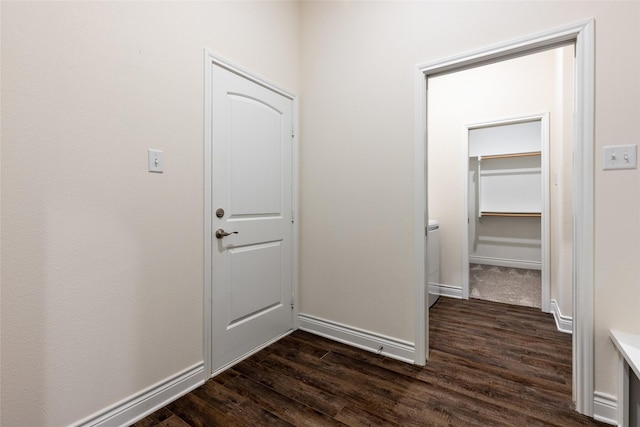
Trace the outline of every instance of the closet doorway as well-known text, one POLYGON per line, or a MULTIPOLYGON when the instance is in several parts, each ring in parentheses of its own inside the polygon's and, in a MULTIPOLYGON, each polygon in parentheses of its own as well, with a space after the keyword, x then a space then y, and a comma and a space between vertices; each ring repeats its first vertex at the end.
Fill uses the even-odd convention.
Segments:
POLYGON ((474 298, 509 304, 539 308, 549 313, 550 220, 549 191, 549 113, 539 115, 471 125, 467 126, 464 159, 468 159, 468 178, 465 190, 468 216, 467 221, 467 245, 462 247, 463 259, 468 259, 468 268, 463 277, 463 295, 474 298))
MULTIPOLYGON (((433 81, 440 76, 453 75, 475 68, 479 69, 488 64, 505 63, 564 45, 574 47, 573 67, 568 72, 573 72, 575 96, 569 104, 575 109, 574 117, 565 128, 573 131, 572 155, 565 159, 572 165, 572 187, 571 192, 573 229, 569 231, 572 251, 569 255, 562 254, 558 264, 565 267, 572 283, 568 288, 572 298, 574 314, 568 329, 573 329, 573 389, 577 412, 593 416, 594 319, 593 302, 594 235, 593 231, 594 211, 594 157, 595 43, 594 20, 571 25, 465 54, 418 65, 416 69, 415 196, 415 252, 416 338, 416 364, 423 364, 428 354, 428 313, 426 301, 425 268, 427 250, 425 228, 429 218, 439 219, 441 232, 445 230, 444 220, 435 217, 436 206, 431 193, 440 186, 444 198, 462 200, 459 196, 467 177, 468 165, 461 161, 461 126, 456 137, 447 144, 440 144, 432 133, 435 122, 432 113, 433 81), (441 165, 455 173, 433 182, 433 145, 457 147, 457 154, 447 153, 437 157, 441 165)), ((441 240, 451 245, 446 252, 441 244, 440 271, 441 291, 445 280, 452 279, 451 296, 459 289, 461 298, 461 273, 468 261, 461 258, 462 233, 466 228, 460 227, 467 212, 461 207, 456 211, 451 211, 451 218, 443 217, 452 226, 453 236, 441 240), (443 268, 447 263, 455 277, 447 278, 443 268)), ((445 93, 441 103, 452 104, 449 95, 459 94, 477 88, 457 87, 450 93, 445 93)), ((554 176, 552 171, 552 182, 563 180, 564 176, 554 176)), ((566 229, 557 234, 566 242, 566 229)), ((502 82, 507 90, 511 80, 503 78, 502 82)), ((462 109, 467 106, 463 103, 456 103, 454 107, 462 109)), ((465 124, 490 120, 467 120, 465 124)), ((492 79, 500 80, 503 76, 493 74, 492 79)), ((553 114, 550 120, 553 125, 555 120, 553 114)), ((506 117, 502 114, 490 117, 506 117)))
POLYGON ((574 43, 530 54, 431 77, 428 81, 428 196, 429 218, 440 223, 440 284, 429 287, 442 295, 464 298, 477 297, 485 299, 482 291, 470 285, 470 262, 477 273, 480 269, 503 276, 498 283, 491 283, 496 294, 509 295, 502 302, 538 306, 545 312, 553 312, 561 329, 570 332, 573 315, 573 177, 574 43), (511 290, 517 288, 517 281, 507 279, 510 272, 513 279, 528 277, 538 281, 537 295, 512 294, 511 290))

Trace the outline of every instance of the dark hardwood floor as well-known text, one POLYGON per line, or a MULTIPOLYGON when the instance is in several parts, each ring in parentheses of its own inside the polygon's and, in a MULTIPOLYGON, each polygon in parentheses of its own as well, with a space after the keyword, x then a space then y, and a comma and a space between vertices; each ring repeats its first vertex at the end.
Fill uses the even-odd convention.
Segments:
POLYGON ((297 331, 209 381, 204 385, 137 423, 135 427, 206 426, 537 426, 606 426, 575 412, 571 400, 571 336, 557 331, 552 316, 533 308, 513 306, 478 300, 460 300, 441 298, 430 311, 430 357, 426 367, 418 367, 344 345, 301 331, 297 331))

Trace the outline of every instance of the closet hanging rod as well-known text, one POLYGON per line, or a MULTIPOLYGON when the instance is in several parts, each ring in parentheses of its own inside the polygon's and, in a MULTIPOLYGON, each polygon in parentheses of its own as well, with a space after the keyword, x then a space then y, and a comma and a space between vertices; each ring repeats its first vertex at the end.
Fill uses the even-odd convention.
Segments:
POLYGON ((537 151, 533 152, 529 152, 517 153, 506 154, 494 155, 480 156, 481 160, 492 159, 508 158, 517 157, 537 156, 541 156, 541 151, 537 151))
POLYGON ((509 217, 541 217, 541 213, 529 212, 486 212, 482 211, 484 212, 480 212, 480 217, 486 216, 509 217))

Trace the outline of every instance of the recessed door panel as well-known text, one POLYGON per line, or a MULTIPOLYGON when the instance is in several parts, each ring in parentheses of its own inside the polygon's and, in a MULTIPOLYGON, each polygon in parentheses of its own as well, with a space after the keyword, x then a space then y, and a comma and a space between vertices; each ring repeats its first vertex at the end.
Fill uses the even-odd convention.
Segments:
POLYGON ((261 244, 229 249, 231 277, 230 290, 231 288, 228 329, 261 315, 282 305, 282 294, 281 290, 282 282, 281 272, 282 258, 282 242, 272 242, 265 244, 261 244))
POLYGON ((263 215, 281 215, 282 207, 281 195, 283 135, 283 113, 271 106, 253 98, 229 93, 230 125, 228 144, 230 176, 230 213, 232 218, 263 215))

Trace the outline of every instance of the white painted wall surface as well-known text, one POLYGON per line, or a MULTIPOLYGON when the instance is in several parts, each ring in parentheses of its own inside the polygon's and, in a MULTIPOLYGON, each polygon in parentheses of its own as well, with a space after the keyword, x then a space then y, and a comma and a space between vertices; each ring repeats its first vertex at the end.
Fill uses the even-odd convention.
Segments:
POLYGON ((2 399, 1 426, 58 426, 71 424, 202 361, 203 357, 203 191, 204 48, 208 49, 294 92, 299 92, 299 8, 295 2, 2 2, 2 399), (164 150, 164 174, 147 173, 148 147, 164 150))
POLYGON ((551 251, 550 274, 550 298, 558 302, 558 307, 562 315, 568 317, 573 317, 572 268, 573 246, 572 242, 573 226, 573 187, 572 168, 568 166, 573 164, 573 126, 574 84, 574 49, 556 50, 555 71, 555 93, 554 110, 556 114, 550 129, 552 141, 563 141, 550 146, 550 154, 549 201, 551 208, 550 231, 552 244, 551 251))
MULTIPOLYGON (((302 7, 302 110, 301 289, 301 312, 411 341, 414 339, 412 270, 414 93, 414 66, 595 17, 596 24, 596 151, 615 141, 640 141, 640 43, 640 2, 589 2, 303 2, 302 7)), ((640 299, 640 182, 638 171, 604 172, 596 165, 596 215, 595 246, 596 390, 615 395, 615 352, 606 333, 612 327, 640 332, 640 317, 637 312, 640 299)), ((463 175, 458 173, 448 182, 458 187, 463 175)))

